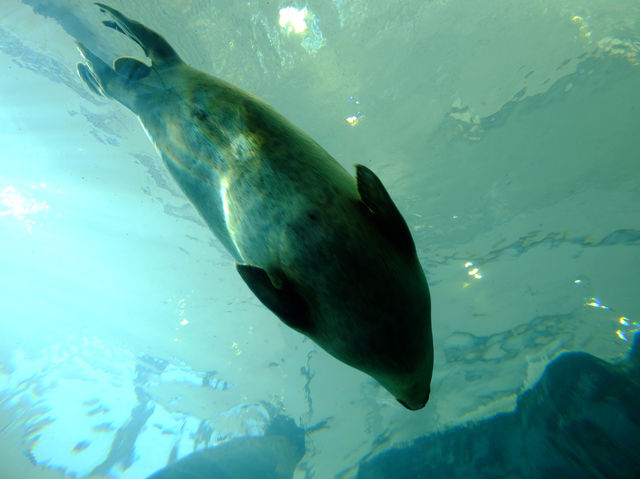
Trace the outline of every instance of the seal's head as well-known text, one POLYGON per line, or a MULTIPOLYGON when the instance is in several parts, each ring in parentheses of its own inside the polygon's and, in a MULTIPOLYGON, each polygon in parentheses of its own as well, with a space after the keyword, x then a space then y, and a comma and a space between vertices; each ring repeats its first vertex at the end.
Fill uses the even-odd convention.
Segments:
POLYGON ((332 209, 322 212, 331 227, 318 226, 323 222, 305 221, 290 225, 279 250, 288 253, 280 258, 280 268, 264 269, 248 265, 238 265, 238 272, 260 300, 289 326, 308 336, 334 357, 370 375, 395 396, 402 405, 412 410, 423 408, 429 397, 433 358, 429 289, 408 227, 378 178, 365 167, 357 165, 357 189, 360 199, 349 198, 332 209), (282 258, 290 258, 286 264, 282 258))
MULTIPOLYGON (((377 321, 380 329, 366 331, 366 335, 360 339, 358 347, 362 362, 356 366, 366 371, 394 396, 400 404, 411 410, 418 410, 425 406, 429 398, 433 364, 433 349, 430 316, 430 299, 422 270, 414 267, 413 284, 397 281, 401 284, 387 285, 387 295, 371 299, 371 306, 373 311, 377 310, 379 315, 367 321, 377 321)), ((406 268, 404 272, 411 278, 411 268, 406 268)))

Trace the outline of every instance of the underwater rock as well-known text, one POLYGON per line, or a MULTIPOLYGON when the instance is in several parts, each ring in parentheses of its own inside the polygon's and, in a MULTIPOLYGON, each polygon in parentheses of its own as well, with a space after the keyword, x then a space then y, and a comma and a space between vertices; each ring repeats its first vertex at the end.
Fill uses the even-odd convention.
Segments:
POLYGON ((638 407, 640 395, 640 334, 636 334, 632 350, 624 361, 609 363, 584 352, 564 353, 549 364, 537 384, 519 396, 516 410, 474 423, 417 439, 411 446, 387 451, 377 455, 360 465, 357 479, 412 478, 538 478, 640 478, 640 411, 638 407))

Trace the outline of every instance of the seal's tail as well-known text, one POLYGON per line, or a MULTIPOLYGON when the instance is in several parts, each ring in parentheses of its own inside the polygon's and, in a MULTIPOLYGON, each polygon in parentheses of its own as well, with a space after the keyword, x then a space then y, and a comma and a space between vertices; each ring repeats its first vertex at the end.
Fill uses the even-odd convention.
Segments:
POLYGON ((160 90, 165 88, 162 78, 162 70, 182 62, 177 53, 162 36, 139 23, 128 18, 118 11, 105 5, 97 3, 101 10, 112 18, 103 22, 104 25, 125 35, 134 41, 140 46, 151 61, 150 67, 138 59, 125 57, 117 58, 112 68, 83 44, 77 44, 85 62, 77 65, 78 74, 90 90, 96 94, 115 99, 137 114, 137 100, 147 94, 153 94, 160 90))
POLYGON ((130 19, 117 10, 100 3, 95 4, 105 13, 111 16, 112 20, 104 21, 104 25, 117 31, 125 35, 134 41, 142 48, 144 52, 152 61, 152 67, 160 68, 174 63, 181 62, 180 57, 165 39, 159 34, 136 21, 130 19))
POLYGON ((142 85, 136 85, 139 81, 149 76, 152 70, 142 62, 131 58, 118 58, 112 68, 84 45, 79 43, 78 48, 86 62, 77 64, 77 70, 80 77, 90 90, 95 94, 116 100, 137 114, 136 101, 142 85))

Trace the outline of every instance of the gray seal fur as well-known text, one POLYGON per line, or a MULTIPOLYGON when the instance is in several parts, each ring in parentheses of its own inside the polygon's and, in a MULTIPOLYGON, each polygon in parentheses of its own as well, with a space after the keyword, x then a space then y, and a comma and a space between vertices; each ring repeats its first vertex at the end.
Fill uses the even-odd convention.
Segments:
POLYGON ((433 360, 429 291, 410 231, 380 180, 366 166, 356 165, 356 180, 317 143, 260 99, 222 80, 187 66, 162 36, 106 5, 96 4, 111 18, 103 23, 137 42, 151 61, 151 67, 134 58, 117 58, 112 68, 83 45, 78 46, 86 62, 78 64, 78 73, 91 91, 120 102, 137 115, 176 182, 236 262, 238 272, 256 296, 287 325, 311 338, 334 357, 372 376, 408 409, 422 409, 429 397, 433 360))

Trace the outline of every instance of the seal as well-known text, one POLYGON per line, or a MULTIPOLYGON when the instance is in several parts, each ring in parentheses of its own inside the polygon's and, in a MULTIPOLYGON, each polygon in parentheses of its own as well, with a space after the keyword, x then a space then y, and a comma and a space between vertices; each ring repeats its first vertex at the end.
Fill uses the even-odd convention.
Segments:
POLYGON ((306 452, 305 443, 305 431, 301 428, 289 417, 277 415, 267 427, 263 436, 237 437, 223 443, 194 452, 151 475, 146 479, 191 479, 232 478, 292 479, 297 465, 306 452))
POLYGON ((315 141, 260 99, 222 80, 187 66, 163 37, 112 8, 98 3, 101 10, 111 18, 102 23, 137 42, 150 61, 150 66, 134 58, 119 57, 111 67, 82 44, 77 45, 86 62, 78 64, 78 73, 92 92, 117 101, 137 115, 175 181, 237 263, 237 271, 258 299, 288 326, 304 334, 336 358, 372 376, 410 410, 421 409, 428 401, 433 363, 433 351, 429 290, 408 226, 377 176, 368 167, 357 165, 355 179, 315 141))

